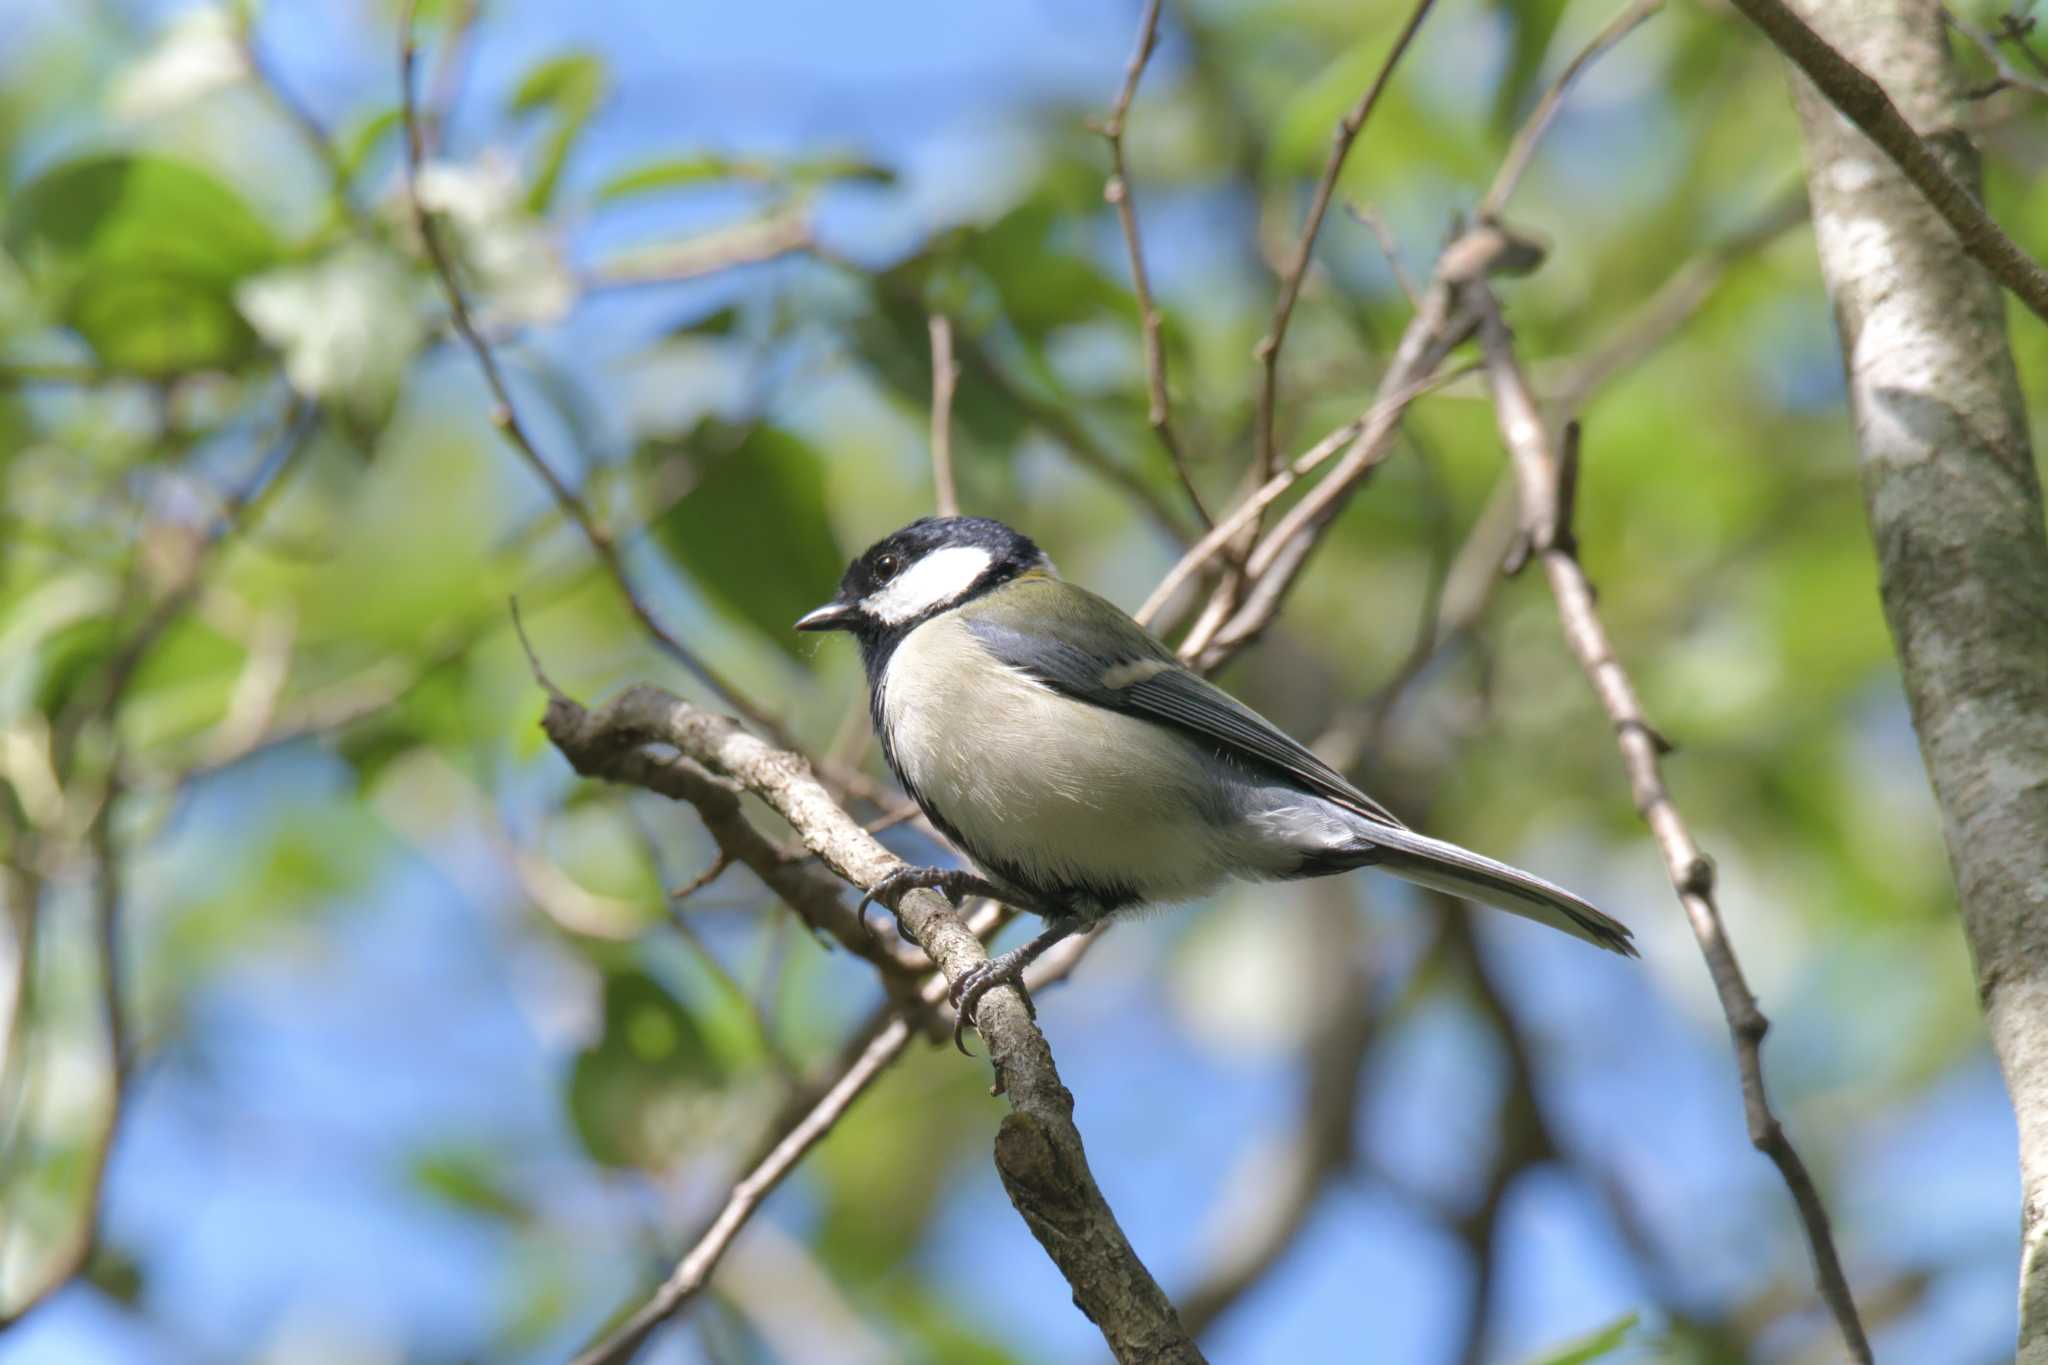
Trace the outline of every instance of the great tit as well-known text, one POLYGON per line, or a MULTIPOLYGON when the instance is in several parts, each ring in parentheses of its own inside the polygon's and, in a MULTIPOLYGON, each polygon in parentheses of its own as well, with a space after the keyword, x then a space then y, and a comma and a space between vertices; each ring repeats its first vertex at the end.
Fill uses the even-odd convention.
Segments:
POLYGON ((981 871, 902 867, 865 897, 889 903, 912 885, 939 889, 950 897, 986 895, 1043 917, 1048 925, 1032 942, 985 962, 953 984, 957 1041, 984 993, 1001 983, 1019 984, 1026 966, 1064 937, 1135 906, 1201 897, 1226 877, 1266 880, 1324 876, 1372 865, 1416 883, 1534 919, 1614 952, 1635 956, 1628 929, 1572 893, 1520 869, 1415 831, 1278 728, 1180 664, 1171 651, 1110 602, 1062 580, 1033 541, 994 519, 927 516, 874 544, 848 567, 835 598, 795 622, 799 631, 848 630, 859 643, 871 692, 871 717, 887 762, 917 806, 981 871))

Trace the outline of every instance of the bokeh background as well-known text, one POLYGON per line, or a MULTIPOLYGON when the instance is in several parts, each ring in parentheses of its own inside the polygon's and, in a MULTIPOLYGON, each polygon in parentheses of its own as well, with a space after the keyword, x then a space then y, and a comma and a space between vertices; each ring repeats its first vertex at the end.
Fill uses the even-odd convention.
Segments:
MULTIPOLYGON (((24 1292, 80 1217, 107 1095, 95 987, 91 813, 119 754, 115 839, 135 1059, 89 1274, 0 1338, 6 1362, 553 1360, 575 1349, 661 1275, 786 1099, 881 999, 871 969, 822 948, 742 870, 671 902, 714 852, 690 810, 577 781, 536 729, 542 702, 508 626, 512 593, 555 680, 588 702, 639 679, 703 695, 636 625, 542 487, 504 444, 400 211, 395 7, 371 0, 256 5, 0 0, 0 848, 10 868, 0 1169, 0 1302, 24 1292)), ((1040 1006, 1099 1179, 1142 1256, 1184 1304, 1251 1243, 1309 1139, 1336 1144, 1293 1236, 1213 1310, 1213 1360, 1528 1361, 1636 1317, 1609 1360, 1835 1359, 1782 1184, 1748 1144, 1720 1009, 1540 584, 1510 580, 1416 672, 1403 665, 1503 467, 1489 407, 1469 383, 1422 400, 1403 449, 1351 506, 1274 628, 1222 680, 1431 830, 1570 882, 1635 926, 1639 966, 1498 915, 1463 923, 1375 876, 1251 889, 1116 928, 1040 1006)), ((1096 133, 1129 58, 1139 7, 1091 0, 860 4, 447 1, 423 16, 422 86, 442 114, 430 180, 527 424, 623 545, 625 566, 657 614, 811 747, 879 772, 852 647, 785 629, 868 541, 931 508, 926 312, 954 317, 963 366, 954 435, 963 503, 1029 530, 1071 576, 1134 609, 1193 524, 1145 423, 1134 307, 1096 133)), ((1658 14, 1578 85, 1510 210, 1553 251, 1503 296, 1544 395, 1588 421, 1579 533, 1615 637, 1676 753, 1674 791, 1718 864, 1727 920, 1773 1028, 1765 1056, 1778 1107, 1821 1182, 1882 1359, 1969 1362, 2010 1356, 2017 1237, 2014 1123, 1979 1023, 1940 838, 1879 612, 1831 326, 1798 196, 1799 140, 1777 59, 1715 3, 1658 14)), ((659 1361, 1075 1361, 1102 1349, 994 1178, 986 1065, 922 1044, 875 1087, 738 1240, 706 1299, 646 1353, 659 1361)), ((1129 126, 1131 167, 1194 479, 1214 504, 1230 496, 1250 448, 1252 348, 1334 122, 1372 74, 1405 4, 1173 4, 1129 126)), ((1605 0, 1443 0, 1347 165, 1340 197, 1375 211, 1418 276, 1550 77, 1612 13, 1605 0)), ((1364 408, 1408 307, 1372 230, 1341 211, 1328 222, 1283 361, 1279 434, 1290 453, 1364 408)), ((2023 91, 1974 102, 1995 215, 2037 256, 2048 251, 2047 114, 2023 91)), ((2044 338, 2024 323, 2014 341, 2038 399, 2044 338)))

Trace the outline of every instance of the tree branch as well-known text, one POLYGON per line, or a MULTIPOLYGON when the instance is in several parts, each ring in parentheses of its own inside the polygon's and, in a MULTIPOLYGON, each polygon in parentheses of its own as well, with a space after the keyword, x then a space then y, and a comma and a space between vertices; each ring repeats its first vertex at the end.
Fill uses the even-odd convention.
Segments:
POLYGON ((1569 90, 1581 73, 1663 7, 1664 0, 1630 0, 1565 66, 1546 89, 1532 113, 1519 130, 1495 178, 1476 210, 1476 216, 1483 220, 1498 218, 1514 191, 1569 90))
POLYGON ((1836 1320, 1852 1358, 1868 1363, 1870 1350, 1833 1241, 1825 1208, 1809 1172, 1768 1103, 1759 1050, 1768 1025, 1746 983, 1715 901, 1713 865, 1699 849, 1663 782, 1661 755, 1671 747, 1651 725, 1596 610, 1592 585, 1578 559, 1570 530, 1569 473, 1576 459, 1576 424, 1569 429, 1561 457, 1554 449, 1490 289, 1481 281, 1469 289, 1481 319, 1481 335, 1501 436, 1520 490, 1524 533, 1549 582, 1568 644, 1612 722, 1637 809, 1654 836, 1713 979, 1734 1045, 1751 1142, 1776 1164, 1794 1200, 1815 1265, 1820 1292, 1836 1320))
POLYGON ((409 216, 446 298, 455 330, 475 359, 495 403, 490 418, 580 532, 633 615, 662 651, 693 675, 725 705, 771 733, 780 735, 780 726, 729 685, 657 619, 631 584, 613 537, 538 448, 520 419, 492 348, 477 329, 437 225, 418 197, 418 182, 425 156, 425 136, 416 102, 414 71, 416 63, 415 21, 419 0, 408 0, 400 22, 399 67, 402 119, 405 133, 404 194, 409 216))
POLYGON ((576 1356, 572 1365, 615 1365, 630 1360, 651 1333, 672 1316, 702 1289, 717 1263, 750 1216, 782 1180, 833 1127, 875 1078, 903 1053, 912 1035, 911 1027, 901 1015, 891 1016, 831 1083, 816 1103, 774 1143, 766 1155, 735 1185, 716 1216, 650 1298, 600 1342, 576 1356))
POLYGON ((933 379, 930 444, 935 490, 935 508, 940 516, 957 516, 961 509, 955 480, 952 456, 952 408, 960 368, 954 357, 952 325, 949 318, 940 313, 932 313, 928 320, 931 348, 933 379))
POLYGON ((1986 212, 1976 194, 1950 171, 1876 81, 1825 41, 1782 0, 1732 0, 1811 81, 1820 92, 1892 160, 1954 232, 1964 249, 2039 317, 2048 322, 2048 273, 2009 238, 1986 212))
MULTIPOLYGON (((2048 1363, 2048 829, 2048 537, 2028 418, 1997 288, 1963 253, 1913 184, 1836 117, 1820 92, 1795 81, 1821 267, 1837 318, 1881 597, 1942 822, 1982 1006, 2017 1117, 2022 1192, 2019 1360, 2048 1363)), ((1853 59, 1877 75, 1922 126, 1940 126, 1954 108, 1957 78, 1933 0, 1816 1, 1803 7, 1853 59)), ((1957 137, 1939 144, 1958 182, 1974 186, 1977 170, 1969 144, 1957 137)))
POLYGON ((1152 299, 1126 163, 1123 136, 1130 105, 1156 44, 1162 0, 1148 0, 1140 22, 1140 32, 1118 96, 1099 128, 1109 147, 1112 169, 1104 190, 1104 199, 1115 208, 1132 268, 1133 288, 1139 315, 1141 344, 1148 384, 1148 423, 1166 452, 1176 476, 1205 528, 1214 521, 1190 478, 1183 452, 1172 426, 1160 313, 1152 299))
POLYGON ((1266 334, 1255 345, 1254 356, 1260 368, 1256 393, 1254 470, 1261 481, 1271 476, 1277 459, 1274 428, 1279 356, 1308 269, 1314 245, 1348 154, 1435 1, 1417 0, 1371 84, 1334 130, 1332 144, 1287 268, 1281 278, 1280 289, 1266 334))
MULTIPOLYGON (((1135 1254, 1093 1179, 1072 1116, 1073 1098, 1061 1083, 1049 1049, 1016 990, 1001 986, 983 998, 975 1020, 997 1070, 997 1088, 1011 1104, 995 1142, 996 1165, 1013 1203, 1072 1287, 1076 1304, 1101 1330, 1113 1353, 1122 1361, 1199 1361, 1201 1357, 1166 1297, 1135 1254)), ((559 693, 551 697, 543 727, 579 771, 610 775, 638 762, 645 777, 671 766, 641 752, 651 745, 673 750, 710 773, 731 780, 770 804, 828 869, 858 887, 872 888, 901 863, 840 808, 801 757, 762 741, 733 720, 697 709, 659 688, 643 685, 627 689, 594 713, 559 693)), ((895 906, 901 926, 953 982, 987 956, 982 943, 957 912, 936 892, 915 889, 895 906)))

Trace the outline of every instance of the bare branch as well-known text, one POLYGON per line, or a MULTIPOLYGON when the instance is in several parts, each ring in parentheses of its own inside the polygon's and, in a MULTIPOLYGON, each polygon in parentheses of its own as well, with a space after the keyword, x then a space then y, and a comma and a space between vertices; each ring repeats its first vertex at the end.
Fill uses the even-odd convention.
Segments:
POLYGON ((360 229, 376 230, 381 226, 356 203, 349 170, 324 127, 272 70, 256 39, 253 14, 243 9, 236 16, 237 41, 243 58, 260 89, 291 126, 299 140, 327 176, 336 207, 360 229))
POLYGON ((893 996, 909 990, 907 974, 930 968, 923 954, 888 930, 886 940, 851 910, 842 897, 843 884, 815 862, 790 859, 746 817, 737 788, 688 758, 656 757, 634 744, 598 743, 577 720, 586 714, 574 701, 550 685, 536 667, 536 675, 550 696, 547 726, 551 738, 576 770, 583 775, 645 788, 694 806, 719 849, 720 861, 745 865, 816 934, 878 967, 893 996))
POLYGON ((1351 202, 1344 205, 1348 214, 1372 233, 1384 256, 1397 286, 1412 309, 1421 307, 1420 291, 1400 259, 1398 245, 1390 228, 1381 215, 1371 205, 1351 202))
POLYGON ((1148 422, 1165 451, 1181 485, 1205 528, 1214 521, 1188 474, 1184 454, 1172 426, 1160 313, 1151 295, 1127 167, 1123 137, 1129 110, 1142 76, 1156 45, 1162 0, 1148 0, 1140 22, 1139 35, 1116 101, 1099 128, 1110 150, 1111 172, 1104 189, 1104 199, 1115 208, 1130 260, 1148 385, 1148 422))
MULTIPOLYGON (((997 1069, 998 1087, 1011 1104, 995 1142, 996 1164, 1014 1203, 1072 1287, 1076 1304, 1097 1324, 1117 1359, 1198 1361, 1202 1358, 1161 1290, 1133 1251, 1089 1172, 1079 1133, 1072 1123, 1072 1096, 1061 1084, 1049 1049, 1016 990, 1001 986, 983 997, 975 1020, 997 1069)), ((566 697, 551 697, 543 727, 577 768, 667 790, 694 766, 709 783, 732 782, 759 797, 787 821, 824 865, 857 887, 872 888, 901 863, 841 809, 800 756, 766 743, 729 718, 706 713, 653 686, 631 687, 593 713, 566 697), (684 762, 661 761, 645 751, 650 744, 677 751, 684 762)), ((895 908, 900 923, 952 983, 988 955, 962 917, 936 892, 917 890, 904 894, 895 908)))
POLYGON ((575 1357, 574 1365, 616 1365, 629 1360, 651 1333, 680 1309, 703 1287, 716 1264, 754 1211, 820 1139, 828 1133, 869 1084, 902 1054, 912 1035, 911 1026, 901 1016, 893 1017, 864 1045, 851 1066, 842 1071, 814 1106, 772 1146, 767 1155, 734 1186, 717 1215, 651 1297, 603 1340, 575 1357))
POLYGON ((1664 0, 1631 0, 1565 65, 1542 95, 1528 119, 1518 131, 1495 178, 1475 212, 1482 219, 1498 218, 1515 190, 1569 90, 1583 71, 1663 7, 1664 0))
POLYGON ((933 383, 930 444, 935 490, 935 507, 940 516, 957 516, 961 510, 954 473, 952 454, 952 409, 960 368, 954 357, 953 331, 950 319, 941 313, 932 313, 928 320, 931 348, 933 383))
POLYGON ((643 628, 664 652, 694 676, 725 705, 772 733, 780 734, 779 726, 717 675, 654 616, 628 578, 614 538, 540 451, 521 421, 493 350, 476 327, 455 273, 453 262, 432 218, 418 196, 418 182, 425 156, 425 139, 414 90, 416 57, 415 22, 419 0, 408 0, 400 24, 399 66, 402 116, 406 144, 404 190, 409 215, 447 300, 454 328, 475 359, 495 402, 491 419, 579 531, 643 628))
POLYGON ((1713 865, 1699 849, 1664 785, 1660 757, 1670 746, 1648 722, 1631 680, 1618 658, 1596 609, 1593 589, 1569 539, 1570 511, 1560 487, 1576 448, 1576 424, 1568 430, 1565 453, 1556 453, 1513 348, 1512 339, 1489 288, 1480 281, 1469 292, 1481 315, 1481 333, 1501 436, 1520 489, 1524 533, 1546 574, 1568 643, 1612 722, 1637 808, 1663 852, 1669 875, 1712 976, 1733 1040, 1751 1141, 1776 1164, 1795 1202, 1814 1261, 1820 1292, 1835 1317, 1852 1357, 1865 1363, 1872 1358, 1815 1183, 1768 1103, 1759 1048, 1768 1025, 1747 985, 1715 902, 1713 865))
MULTIPOLYGON (((1982 98, 2008 88, 2025 90, 2039 96, 2048 97, 2048 80, 2020 71, 2007 60, 2001 48, 1999 39, 1956 13, 1951 8, 1943 7, 1941 14, 1945 23, 1972 43, 1992 65, 1996 74, 1987 86, 1968 92, 1968 98, 1982 98)), ((2015 39, 2016 45, 2031 57, 2033 52, 2022 41, 2015 39)), ((2010 14, 2004 18, 2011 21, 2010 14)))
POLYGON ((802 211, 788 210, 699 233, 680 241, 654 243, 620 251, 592 267, 579 281, 583 293, 592 293, 680 283, 748 265, 761 264, 813 249, 815 240, 808 216, 802 211))
POLYGON ((1463 365, 1422 378, 1379 399, 1364 415, 1332 431, 1235 506, 1226 518, 1187 551, 1166 574, 1134 616, 1141 624, 1149 622, 1187 581, 1224 550, 1231 540, 1294 484, 1355 440, 1369 425, 1393 421, 1414 400, 1473 371, 1477 365, 1463 365))
POLYGON ((1314 245, 1347 156, 1411 42, 1432 7, 1434 0, 1418 0, 1371 84, 1334 130, 1332 145, 1285 273, 1267 332, 1253 348, 1260 369, 1257 388, 1254 465, 1260 480, 1272 475, 1277 458, 1274 429, 1279 355, 1310 261, 1314 245))
POLYGON ((1966 251, 2039 317, 2048 322, 2048 272, 2024 253, 1995 223, 1976 196, 1947 169, 1876 81, 1834 49, 1781 0, 1731 0, 1813 83, 1826 98, 1892 159, 1954 232, 1966 251))
POLYGON ((1179 647, 1183 659, 1207 669, 1257 637, 1270 624, 1327 527, 1375 467, 1390 453, 1405 407, 1384 400, 1427 383, 1454 347, 1471 334, 1476 319, 1462 299, 1461 286, 1497 272, 1527 270, 1542 258, 1542 248, 1532 240, 1491 223, 1479 223, 1455 238, 1440 254, 1422 304, 1406 328, 1380 385, 1382 400, 1369 410, 1332 471, 1293 507, 1255 547, 1246 560, 1241 596, 1227 579, 1179 647))

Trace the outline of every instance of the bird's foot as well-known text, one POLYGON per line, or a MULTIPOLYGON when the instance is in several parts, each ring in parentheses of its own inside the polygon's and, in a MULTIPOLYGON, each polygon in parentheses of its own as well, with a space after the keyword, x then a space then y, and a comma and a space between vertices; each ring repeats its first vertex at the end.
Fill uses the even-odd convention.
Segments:
POLYGON ((856 908, 856 913, 865 924, 867 906, 878 902, 893 911, 900 896, 911 889, 937 889, 956 905, 965 896, 982 896, 1000 898, 1001 892, 993 884, 966 870, 915 866, 904 864, 887 873, 865 892, 856 908))
POLYGON ((1031 949, 1037 945, 1028 945, 975 964, 954 981, 949 990, 949 999, 957 1011, 952 1040, 963 1055, 971 1055, 964 1043, 964 1030, 973 1022, 981 999, 998 986, 1009 985, 1016 989, 1031 1018, 1036 1019, 1035 1005, 1023 982, 1024 971, 1038 954, 1031 949))

